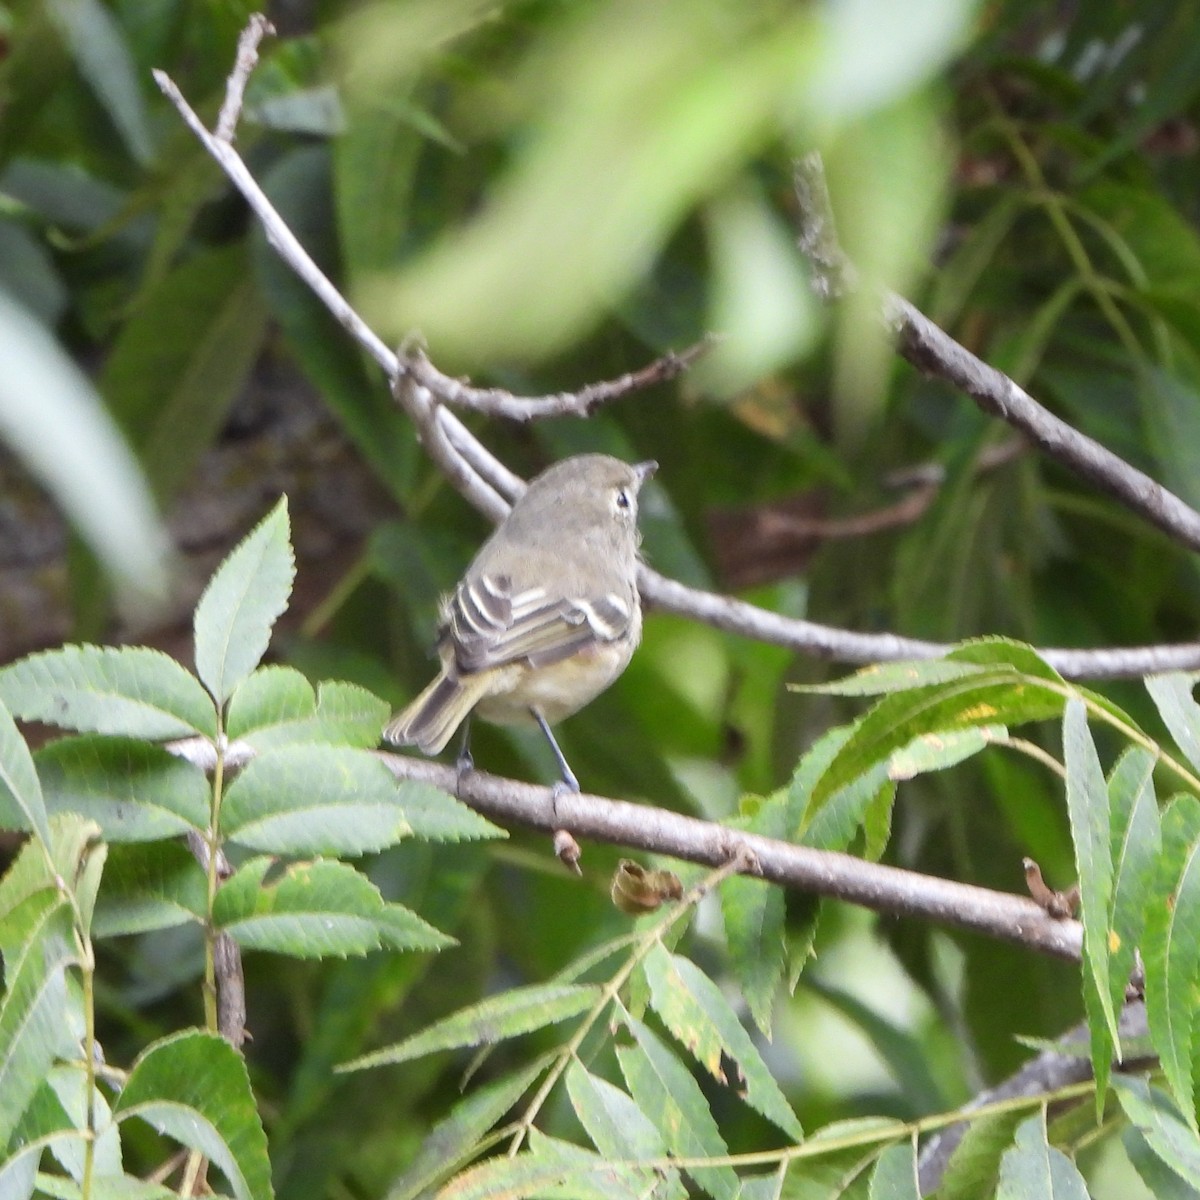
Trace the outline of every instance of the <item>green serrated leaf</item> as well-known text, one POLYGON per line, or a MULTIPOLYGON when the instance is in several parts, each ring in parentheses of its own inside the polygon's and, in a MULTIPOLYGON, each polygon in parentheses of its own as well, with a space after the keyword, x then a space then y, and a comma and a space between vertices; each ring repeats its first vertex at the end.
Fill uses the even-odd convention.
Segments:
POLYGON ((363 750, 316 744, 283 746, 256 756, 239 774, 227 791, 221 807, 221 831, 225 837, 253 849, 288 855, 357 855, 384 849, 411 833, 392 775, 378 758, 363 750))
POLYGON ((1014 1145, 1001 1158, 1000 1177, 997 1200, 1029 1200, 1033 1196, 1043 1200, 1089 1200, 1087 1189, 1082 1177, 1070 1158, 1048 1142, 1044 1113, 1040 1113, 1017 1126, 1014 1145))
POLYGON ((1029 645, 1005 637, 990 636, 965 641, 945 655, 946 662, 967 663, 985 667, 1006 666, 1029 678, 1060 684, 1064 683, 1063 677, 1052 667, 1029 645))
MULTIPOLYGON (((0 1195, 9 1196, 8 1187, 12 1186, 6 1174, 17 1155, 11 1153, 19 1148, 24 1151, 34 1150, 34 1161, 40 1158, 42 1150, 49 1148, 58 1156, 70 1158, 78 1154, 83 1142, 78 1133, 83 1124, 74 1120, 69 1116, 62 1101, 51 1086, 47 1076, 41 1083, 21 1117, 12 1135, 9 1146, 11 1156, 0 1162, 0 1195)), ((32 1178, 27 1195, 32 1195, 32 1178)), ((95 1095, 103 1101, 98 1091, 95 1095)))
MULTIPOLYGON (((636 1039, 635 1046, 618 1046, 616 1052, 621 1070, 631 1094, 641 1110, 651 1117, 673 1154, 680 1157, 695 1158, 726 1156, 728 1151, 701 1090, 689 1071, 645 1025, 629 1015, 624 1020, 636 1039)), ((713 1167, 688 1167, 687 1172, 699 1187, 716 1200, 735 1200, 739 1187, 737 1175, 729 1166, 713 1167)))
POLYGON ((1192 1188, 1200 1189, 1200 1137, 1163 1092, 1150 1086, 1144 1078, 1119 1074, 1114 1078, 1113 1089, 1127 1117, 1141 1133, 1151 1150, 1174 1172, 1192 1188))
MULTIPOLYGON (((1136 951, 1141 942, 1161 848, 1161 823, 1153 780, 1156 756, 1142 747, 1130 747, 1118 760, 1109 776, 1108 787, 1112 839, 1111 858, 1115 875, 1109 925, 1112 942, 1109 963, 1109 995, 1113 1011, 1120 1010, 1135 963, 1136 951)), ((1104 1044, 1093 1043, 1092 1056, 1097 1086, 1098 1103, 1102 1103, 1115 1048, 1105 1039, 1104 1044)), ((1092 1024, 1094 1040, 1098 1028, 1092 1024)))
POLYGON ((29 749, 7 710, 0 703, 0 825, 11 829, 32 830, 45 848, 50 846, 50 830, 49 819, 41 788, 29 749))
POLYGON ((0 952, 7 962, 15 959, 46 918, 48 911, 63 901, 43 846, 29 839, 19 852, 0 882, 0 952))
POLYGON ((271 950, 297 957, 316 957, 357 955, 384 948, 403 950, 436 950, 453 942, 403 906, 386 903, 373 883, 348 864, 327 860, 293 864, 270 883, 265 878, 275 864, 270 858, 255 858, 243 865, 219 890, 214 906, 214 922, 247 949, 271 950))
POLYGON ((207 826, 210 790, 203 772, 184 760, 153 744, 128 738, 88 735, 58 739, 37 752, 35 758, 47 807, 51 813, 72 812, 85 814, 96 822, 109 841, 141 841, 158 840, 207 826))
POLYGON ((809 822, 800 832, 799 840, 812 847, 827 850, 847 850, 861 827, 865 827, 868 817, 878 818, 880 812, 889 813, 898 788, 894 780, 888 779, 886 762, 880 762, 810 809, 808 814, 809 822))
POLYGON ((1020 1111, 986 1115, 972 1120, 952 1153, 944 1171, 938 1194, 949 1200, 967 1200, 972 1196, 993 1196, 999 1174, 1001 1158, 1013 1141, 1016 1127, 1025 1116, 1020 1111))
POLYGON ((153 845, 138 843, 110 847, 105 874, 105 887, 98 906, 94 927, 95 937, 107 937, 147 932, 201 920, 206 909, 207 883, 204 871, 182 843, 175 841, 153 845))
MULTIPOLYGON (((80 1062, 57 1066, 51 1069, 31 1108, 40 1107, 43 1111, 34 1118, 49 1117, 52 1129, 39 1131, 42 1135, 62 1129, 58 1123, 61 1113, 77 1136, 58 1143, 53 1149, 54 1156, 76 1180, 82 1178, 85 1154, 84 1143, 78 1132, 88 1127, 88 1109, 90 1104, 97 1135, 93 1143, 93 1168, 97 1176, 120 1174, 122 1166, 119 1131, 111 1121, 111 1110, 105 1094, 93 1081, 89 1090, 87 1076, 80 1062)), ((32 1132, 24 1119, 13 1140, 19 1143, 22 1135, 32 1132)))
POLYGON ((414 835, 428 840, 456 842, 489 838, 506 838, 508 833, 439 788, 421 781, 401 780, 399 784, 398 801, 414 835))
POLYGON ((565 984, 549 984, 515 988, 463 1009, 395 1045, 371 1053, 344 1064, 341 1070, 354 1070, 411 1060, 441 1050, 491 1044, 560 1022, 587 1010, 595 1004, 600 994, 599 987, 565 984))
POLYGON ((272 1200, 271 1173, 266 1141, 243 1058, 227 1041, 216 1035, 190 1029, 155 1042, 139 1056, 112 1109, 118 1123, 137 1116, 162 1133, 211 1159, 226 1176, 238 1200, 272 1200))
POLYGON ((159 740, 197 735, 215 737, 216 721, 212 703, 195 677, 166 654, 144 647, 102 647, 90 645, 73 645, 25 657, 0 671, 0 698, 17 717, 80 731, 159 740))
POLYGON ((869 1200, 921 1200, 918 1176, 916 1148, 910 1141, 888 1147, 881 1155, 871 1176, 868 1194, 869 1200))
POLYGON ((492 1158, 465 1171, 438 1192, 439 1200, 495 1200, 499 1197, 515 1200, 525 1197, 559 1196, 563 1185, 570 1184, 565 1194, 574 1200, 639 1199, 644 1193, 644 1184, 633 1170, 613 1168, 594 1156, 586 1164, 575 1157, 545 1153, 544 1145, 541 1153, 527 1152, 512 1158, 492 1158), (637 1183, 642 1182, 643 1190, 638 1190, 637 1183))
POLYGON ((554 1194, 566 1200, 643 1200, 661 1183, 657 1172, 637 1165, 610 1161, 607 1157, 567 1141, 551 1137, 535 1127, 529 1133, 529 1151, 536 1161, 559 1165, 566 1171, 561 1185, 554 1189, 554 1194))
POLYGON ((721 1065, 724 1054, 737 1066, 741 1079, 735 1084, 747 1103, 797 1141, 803 1137, 803 1130, 756 1048, 716 984, 689 959, 669 953, 658 943, 645 959, 645 970, 650 986, 651 1004, 669 1030, 717 1081, 729 1084, 721 1065))
MULTIPOLYGON (((567 1092, 579 1121, 601 1154, 610 1159, 666 1158, 667 1148, 658 1130, 630 1096, 605 1080, 591 1074, 578 1060, 573 1060, 566 1073, 567 1092)), ((675 1181, 674 1192, 682 1187, 677 1174, 673 1173, 675 1181)))
POLYGON ((469 1160, 481 1139, 516 1103, 542 1073, 542 1063, 535 1064, 475 1091, 459 1102, 447 1117, 431 1129, 414 1159, 393 1183, 387 1195, 387 1200, 416 1200, 446 1179, 463 1162, 469 1160))
POLYGON ((1109 1032, 1114 1042, 1117 1037, 1117 1018, 1109 987, 1110 917, 1113 888, 1108 788, 1088 725, 1086 710, 1081 701, 1072 698, 1066 705, 1063 721, 1063 740, 1066 775, 1067 805, 1075 848, 1084 935, 1084 955, 1109 1032))
POLYGON ((1200 800, 1184 795, 1171 803, 1162 820, 1162 852, 1154 893, 1148 906, 1143 948, 1147 1016, 1152 1043, 1159 1056, 1173 1094, 1190 1125, 1195 1123, 1193 1053, 1196 1012, 1195 990, 1200 979, 1200 800))
MULTIPOLYGON (((751 1015, 763 1036, 770 1037, 773 1004, 785 970, 785 901, 782 889, 748 876, 738 875, 725 881, 719 892, 730 962, 751 1015)), ((785 793, 779 793, 763 802, 752 818, 734 823, 736 827, 769 837, 787 838, 790 807, 785 793)))
POLYGON ((294 558, 289 540, 289 525, 286 498, 282 499, 221 564, 203 593, 196 609, 194 622, 196 671, 217 704, 224 705, 235 689, 257 667, 266 650, 275 621, 286 608, 295 573, 294 558))
POLYGON ((1131 1164, 1154 1200, 1199 1200, 1200 1191, 1190 1186, 1165 1164, 1149 1145, 1144 1135, 1135 1127, 1131 1125, 1121 1131, 1121 1144, 1131 1164))
POLYGON ((6 988, 0 1001, 0 1145, 7 1145, 14 1130, 56 1058, 72 1056, 71 1038, 68 1032, 66 970, 74 960, 71 913, 65 903, 59 903, 45 912, 15 961, 6 963, 6 988))
POLYGON ((309 719, 316 713, 316 696, 312 685, 300 671, 284 665, 266 665, 255 670, 236 687, 229 701, 225 726, 230 739, 242 739, 254 731, 282 724, 291 724, 309 719))
POLYGON ((847 677, 815 684, 789 684, 789 690, 805 693, 850 696, 877 696, 911 690, 915 687, 940 684, 982 673, 987 669, 979 665, 963 662, 953 662, 944 658, 916 660, 870 665, 847 677))
POLYGON ((1192 690, 1200 676, 1195 673, 1173 672, 1145 678, 1145 685, 1171 735, 1192 766, 1200 769, 1200 707, 1193 698, 1192 690))
POLYGON ((45 845, 31 839, 24 844, 0 884, 0 951, 8 961, 23 952, 29 938, 37 935, 49 912, 63 900, 65 891, 73 891, 84 905, 91 903, 90 889, 96 882, 90 863, 96 855, 99 830, 95 823, 75 816, 57 816, 50 821, 49 844, 45 845), (78 896, 81 886, 85 895, 78 896))
POLYGON ((922 735, 891 755, 887 767, 889 778, 898 781, 911 779, 920 774, 946 769, 959 764, 1003 737, 1007 731, 1003 725, 986 725, 967 729, 936 732, 922 735))
POLYGON ((245 740, 259 752, 294 743, 319 742, 370 749, 376 746, 391 709, 385 702, 357 685, 335 681, 321 683, 316 693, 305 677, 290 667, 268 666, 254 671, 236 690, 230 702, 226 728, 231 738, 245 740))

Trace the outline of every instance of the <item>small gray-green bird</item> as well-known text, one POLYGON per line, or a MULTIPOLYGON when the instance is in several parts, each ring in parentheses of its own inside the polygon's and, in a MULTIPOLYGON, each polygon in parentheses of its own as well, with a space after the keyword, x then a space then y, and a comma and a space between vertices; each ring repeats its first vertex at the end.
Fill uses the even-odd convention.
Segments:
MULTIPOLYGON (((604 454, 585 454, 566 459, 536 476, 480 550, 462 580, 444 602, 438 642, 442 670, 430 685, 385 727, 384 738, 395 745, 414 745, 427 754, 438 754, 473 713, 499 724, 538 724, 549 741, 568 789, 579 787, 549 727, 583 707, 621 675, 640 640, 642 619, 636 580, 640 535, 636 525, 639 489, 658 467, 651 461, 632 466, 604 454)), ((459 762, 470 763, 465 735, 459 762)))

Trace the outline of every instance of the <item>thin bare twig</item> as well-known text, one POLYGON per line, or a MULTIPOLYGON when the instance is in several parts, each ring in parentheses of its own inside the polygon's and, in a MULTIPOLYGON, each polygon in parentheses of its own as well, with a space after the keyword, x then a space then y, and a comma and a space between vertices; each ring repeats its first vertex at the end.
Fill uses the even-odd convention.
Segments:
POLYGON ((258 61, 258 48, 264 36, 273 35, 276 30, 267 17, 259 12, 251 16, 247 25, 240 35, 235 66, 227 81, 225 97, 218 118, 215 136, 225 142, 232 142, 243 104, 245 90, 249 77, 258 61))
POLYGON ((492 416, 523 422, 568 414, 587 418, 603 405, 633 392, 675 379, 711 348, 714 338, 707 337, 682 351, 670 352, 637 371, 627 373, 615 379, 586 385, 574 392, 562 392, 533 397, 519 396, 505 389, 475 387, 443 373, 432 364, 422 349, 415 348, 399 353, 399 370, 429 390, 442 403, 492 416))
MULTIPOLYGON (((1022 432, 1032 443, 1189 549, 1200 550, 1200 513, 1156 481, 1048 411, 1007 375, 975 356, 900 295, 885 290, 880 299, 883 321, 895 338, 899 353, 922 372, 950 383, 973 398, 980 408, 1022 432)), ((813 266, 817 293, 825 298, 837 297, 854 284, 838 242, 820 154, 815 151, 798 160, 795 171, 795 188, 800 206, 799 244, 813 266)))

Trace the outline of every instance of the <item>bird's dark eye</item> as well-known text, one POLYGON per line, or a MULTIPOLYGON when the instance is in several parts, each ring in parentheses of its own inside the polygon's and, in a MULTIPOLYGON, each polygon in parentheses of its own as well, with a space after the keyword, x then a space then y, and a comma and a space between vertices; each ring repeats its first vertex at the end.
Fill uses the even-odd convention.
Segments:
POLYGON ((631 503, 629 494, 623 487, 616 492, 616 503, 619 508, 629 510, 631 503))

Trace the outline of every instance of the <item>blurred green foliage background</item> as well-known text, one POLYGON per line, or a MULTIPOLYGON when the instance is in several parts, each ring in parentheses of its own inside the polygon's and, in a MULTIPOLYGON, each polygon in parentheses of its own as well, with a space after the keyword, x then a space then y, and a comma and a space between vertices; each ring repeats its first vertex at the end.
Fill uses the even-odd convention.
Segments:
MULTIPOLYGON (((792 160, 813 147, 824 152, 843 243, 866 279, 895 287, 1058 413, 1194 503, 1200 502, 1200 269, 1196 3, 1077 3, 722 0, 383 0, 269 5, 280 29, 251 81, 237 145, 288 223, 384 338, 419 332, 438 366, 523 393, 560 390, 621 373, 716 330, 725 340, 689 377, 580 420, 516 427, 470 420, 480 439, 522 474, 583 448, 661 462, 642 509, 647 559, 665 573, 833 625, 951 640, 987 631, 1046 645, 1097 646, 1193 638, 1200 613, 1200 580, 1190 555, 1022 445, 960 395, 898 363, 883 338, 868 293, 828 311, 812 296, 795 240, 792 160), (937 466, 941 483, 918 496, 903 473, 937 466)), ((297 606, 276 653, 314 676, 356 679, 399 704, 427 679, 437 598, 459 575, 486 529, 430 465, 373 367, 280 262, 214 164, 152 84, 160 66, 211 121, 251 6, 238 0, 12 0, 0 4, 0 430, 11 449, 0 505, 7 657, 66 636, 132 637, 174 647, 197 580, 285 487, 293 494, 300 572, 297 606), (29 475, 72 520, 69 536, 53 521, 29 475)), ((542 978, 625 923, 606 898, 614 850, 587 846, 584 883, 563 876, 541 840, 519 836, 504 847, 402 848, 374 864, 377 882, 463 944, 451 953, 321 965, 249 957, 250 1067, 260 1091, 284 1197, 379 1194, 456 1095, 462 1063, 435 1059, 341 1081, 330 1066, 503 985, 542 978)), ((868 1112, 910 1115, 959 1102, 1024 1057, 1014 1034, 1052 1035, 1080 1016, 1075 972, 982 940, 830 909, 795 997, 781 997, 772 1056, 805 1124, 868 1112)), ((586 789, 721 818, 786 783, 801 750, 855 707, 785 690, 843 670, 664 615, 649 616, 644 645, 620 683, 562 729, 561 743, 586 789)), ((1023 759, 996 754, 903 787, 886 858, 919 870, 1018 891, 1024 853, 1062 885, 1074 870, 1059 786, 1023 759)), ((123 945, 104 1001, 110 1047, 178 1024, 179 984, 195 979, 198 942, 159 935, 123 945)), ((537 737, 479 729, 475 761, 495 772, 548 779, 552 768, 537 737)), ((1110 693, 1157 728, 1135 685, 1110 693)), ((763 1130, 748 1123, 734 1148, 752 1148, 763 1130)), ((800 929, 808 903, 789 896, 800 929)))

